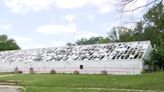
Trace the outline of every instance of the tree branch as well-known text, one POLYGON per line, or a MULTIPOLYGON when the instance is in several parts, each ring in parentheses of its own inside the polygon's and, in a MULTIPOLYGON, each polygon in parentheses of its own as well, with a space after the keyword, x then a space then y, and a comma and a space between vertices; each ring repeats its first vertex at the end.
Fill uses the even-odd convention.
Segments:
MULTIPOLYGON (((123 11, 124 8, 120 11, 124 12, 131 12, 135 11, 144 7, 146 7, 158 1, 156 0, 154 0, 144 5, 134 8, 135 9, 123 11)), ((125 6, 127 6, 126 4, 125 6)), ((162 1, 163 0, 161 0, 161 1, 162 1)))

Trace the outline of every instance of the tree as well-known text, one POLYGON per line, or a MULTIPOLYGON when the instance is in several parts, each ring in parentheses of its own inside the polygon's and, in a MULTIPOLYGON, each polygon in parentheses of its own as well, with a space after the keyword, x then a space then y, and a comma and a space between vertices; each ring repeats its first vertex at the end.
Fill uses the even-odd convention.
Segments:
POLYGON ((147 0, 147 3, 143 5, 141 5, 137 7, 128 9, 129 10, 125 10, 125 8, 131 4, 133 4, 137 2, 138 1, 140 0, 119 0, 118 5, 120 5, 121 9, 121 12, 132 12, 142 8, 147 8, 148 6, 155 5, 161 3, 163 3, 163 0, 147 0))
POLYGON ((148 31, 150 31, 154 33, 149 36, 155 35, 154 36, 154 38, 150 40, 154 43, 152 44, 156 44, 158 46, 161 42, 163 38, 162 39, 162 35, 164 31, 164 25, 163 27, 164 23, 164 5, 161 3, 154 5, 153 7, 148 10, 148 11, 144 16, 144 20, 146 24, 144 25, 146 25, 145 30, 146 32, 145 33, 148 31))
POLYGON ((108 32, 108 36, 110 40, 111 39, 112 42, 118 42, 119 40, 119 27, 113 27, 111 30, 111 32, 108 32))
POLYGON ((132 30, 128 28, 124 27, 118 27, 120 26, 116 27, 113 27, 111 30, 111 32, 108 32, 108 36, 109 38, 112 42, 116 42, 129 41, 131 40, 132 32, 132 30))
POLYGON ((0 35, 0 51, 11 50, 15 50, 20 49, 20 48, 15 41, 16 40, 10 39, 9 39, 7 35, 0 35))
POLYGON ((146 14, 144 14, 144 17, 143 15, 145 21, 147 25, 147 26, 151 26, 156 27, 157 32, 161 30, 162 29, 164 29, 163 25, 162 25, 164 21, 164 11, 163 13, 164 7, 162 3, 160 3, 155 5, 150 9, 148 10, 146 14))
POLYGON ((137 22, 136 25, 134 29, 134 33, 143 33, 144 29, 144 25, 143 27, 144 23, 143 21, 139 21, 141 22, 137 22))
POLYGON ((103 37, 97 42, 100 43, 110 43, 112 41, 107 37, 103 37))
POLYGON ((82 38, 76 41, 74 45, 74 43, 69 43, 68 41, 67 46, 83 45, 94 44, 108 43, 110 43, 110 39, 108 37, 104 37, 100 36, 98 37, 92 37, 88 39, 86 38, 82 38))
POLYGON ((70 46, 75 46, 75 44, 69 42, 65 45, 70 46))
POLYGON ((153 51, 153 59, 152 57, 153 61, 156 61, 156 65, 158 65, 160 70, 164 70, 164 45, 160 45, 162 46, 158 46, 156 49, 156 50, 153 51))
POLYGON ((119 36, 119 42, 125 42, 134 41, 133 36, 134 35, 132 30, 130 30, 126 32, 121 32, 119 36))
POLYGON ((108 43, 110 42, 110 39, 106 37, 102 37, 101 36, 97 37, 92 37, 88 39, 84 38, 80 38, 82 39, 76 41, 75 43, 78 45, 82 45, 95 44, 108 43))
POLYGON ((155 63, 153 63, 154 65, 154 69, 156 70, 161 69, 159 70, 164 70, 164 30, 163 32, 164 28, 164 7, 163 3, 158 3, 148 10, 148 11, 144 16, 144 20, 146 24, 145 28, 144 37, 150 40, 151 40, 151 41, 154 46, 155 43, 155 45, 154 49, 155 48, 152 53, 151 59, 150 61, 155 63))
POLYGON ((144 22, 142 21, 138 21, 140 22, 137 22, 134 29, 130 29, 132 30, 131 33, 131 37, 129 38, 130 40, 128 41, 141 41, 145 40, 143 35, 144 31, 144 22))

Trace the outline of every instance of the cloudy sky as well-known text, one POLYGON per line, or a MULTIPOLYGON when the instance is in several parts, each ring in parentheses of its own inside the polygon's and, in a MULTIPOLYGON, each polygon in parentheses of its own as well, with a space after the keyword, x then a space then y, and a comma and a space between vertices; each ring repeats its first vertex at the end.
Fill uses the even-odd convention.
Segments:
MULTIPOLYGON (((119 15, 122 13, 118 12, 118 9, 116 0, 0 0, 0 34, 7 34, 10 38, 14 38, 18 44, 19 44, 22 49, 39 48, 45 47, 64 46, 68 42, 74 42, 78 39, 82 38, 83 37, 88 38, 94 36, 106 36, 107 32, 109 32, 112 27, 115 26, 129 26, 133 24, 128 24, 125 22, 132 21, 133 21, 137 19, 139 20, 142 14, 140 11, 136 11, 134 15, 135 19, 128 16, 132 16, 131 14, 127 13, 128 14, 123 14, 123 18, 119 15)), ((144 0, 138 0, 141 2, 137 2, 134 6, 134 4, 127 7, 125 8, 130 9, 136 7, 145 3, 144 0)))

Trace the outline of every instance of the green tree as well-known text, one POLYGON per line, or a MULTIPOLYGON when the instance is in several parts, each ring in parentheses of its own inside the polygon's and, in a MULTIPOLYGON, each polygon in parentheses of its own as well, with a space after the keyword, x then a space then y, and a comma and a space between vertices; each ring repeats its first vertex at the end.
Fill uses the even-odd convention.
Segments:
POLYGON ((108 43, 110 42, 110 39, 106 37, 98 36, 100 37, 92 37, 88 39, 84 38, 82 38, 76 41, 75 43, 78 45, 82 45, 95 44, 108 43))
POLYGON ((152 52, 153 56, 153 59, 152 57, 153 61, 156 61, 155 65, 159 66, 160 71, 161 70, 164 70, 164 45, 160 45, 162 46, 159 46, 156 48, 157 49, 152 52))
POLYGON ((110 40, 111 39, 112 42, 118 42, 119 40, 119 33, 120 29, 119 31, 120 27, 113 27, 111 30, 111 32, 108 32, 108 36, 110 40))
POLYGON ((65 45, 70 46, 75 46, 75 44, 69 42, 65 45))
POLYGON ((76 41, 74 45, 74 43, 69 43, 69 42, 65 45, 69 46, 82 45, 95 44, 109 43, 110 43, 110 39, 108 37, 104 37, 100 36, 98 37, 92 37, 88 39, 86 38, 82 38, 76 41))
POLYGON ((143 34, 144 38, 150 40, 151 40, 153 46, 154 45, 155 45, 154 49, 152 53, 152 54, 151 58, 152 57, 150 61, 153 62, 154 66, 154 69, 157 70, 158 70, 159 67, 160 70, 164 70, 164 30, 163 32, 164 28, 164 6, 162 2, 160 3, 159 3, 155 5, 151 8, 148 11, 144 16, 144 20, 146 24, 145 25, 145 32, 143 34), (156 67, 157 65, 158 67, 158 68, 156 67))
POLYGON ((99 41, 98 42, 99 44, 104 43, 110 43, 112 41, 107 37, 101 37, 99 41))
POLYGON ((9 39, 7 35, 0 35, 0 51, 11 50, 15 50, 20 49, 20 48, 15 41, 16 40, 10 39, 9 39))
POLYGON ((124 27, 118 27, 120 26, 116 27, 113 27, 110 32, 107 33, 109 38, 112 42, 121 42, 125 41, 125 42, 133 40, 131 38, 133 34, 132 30, 128 28, 124 27))
POLYGON ((163 30, 161 29, 164 29, 163 23, 164 21, 164 11, 163 13, 164 7, 162 3, 160 3, 153 6, 153 7, 148 10, 148 11, 144 16, 144 20, 147 24, 148 27, 153 27, 157 28, 155 29, 158 34, 159 32, 163 30))

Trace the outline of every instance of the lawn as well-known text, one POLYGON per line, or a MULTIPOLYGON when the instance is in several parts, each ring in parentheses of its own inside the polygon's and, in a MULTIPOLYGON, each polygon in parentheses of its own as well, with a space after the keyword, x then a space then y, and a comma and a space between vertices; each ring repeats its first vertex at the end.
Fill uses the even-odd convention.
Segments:
POLYGON ((16 74, 12 72, 0 72, 0 75, 4 75, 11 74, 16 74))
MULTIPOLYGON (((162 91, 164 92, 164 72, 160 72, 156 73, 151 73, 139 75, 96 75, 83 75, 63 74, 27 74, 17 75, 5 77, 0 77, 0 80, 15 80, 22 81, 18 84, 25 87, 26 88, 26 92, 128 92, 124 90, 120 91, 121 90, 109 90, 112 89, 127 89, 146 90, 155 90, 155 92, 162 91)), ((129 91, 132 92, 134 91, 129 91)))

